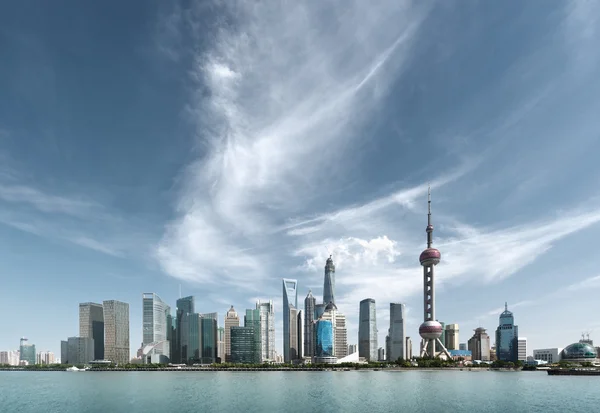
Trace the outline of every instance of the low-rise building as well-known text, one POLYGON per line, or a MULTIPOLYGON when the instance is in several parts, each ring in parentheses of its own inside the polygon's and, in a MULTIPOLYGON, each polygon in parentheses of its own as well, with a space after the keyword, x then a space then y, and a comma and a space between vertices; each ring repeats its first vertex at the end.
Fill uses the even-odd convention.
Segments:
POLYGON ((533 360, 541 360, 551 364, 554 363, 558 363, 561 359, 561 353, 564 348, 549 348, 545 349, 533 349, 533 360))

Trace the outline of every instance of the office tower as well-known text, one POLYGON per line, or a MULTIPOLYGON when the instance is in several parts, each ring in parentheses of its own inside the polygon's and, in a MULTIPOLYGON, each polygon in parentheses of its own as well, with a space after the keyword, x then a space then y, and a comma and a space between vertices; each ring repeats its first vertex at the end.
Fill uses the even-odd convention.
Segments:
POLYGON ((390 345, 389 351, 388 353, 389 361, 397 361, 399 358, 404 359, 406 358, 405 349, 405 325, 404 321, 405 311, 405 305, 400 303, 390 303, 390 325, 389 329, 390 345))
POLYGON ((325 310, 326 304, 320 303, 322 304, 316 304, 315 307, 315 311, 314 320, 315 320, 319 319, 324 312, 325 310))
POLYGON ((124 364, 128 363, 130 359, 129 310, 129 304, 115 300, 103 301, 105 338, 104 336, 104 358, 118 364, 124 364))
POLYGON ((183 344, 181 352, 182 356, 181 363, 190 364, 196 364, 201 363, 202 341, 201 335, 202 327, 202 317, 197 313, 189 313, 184 316, 185 320, 181 327, 188 330, 182 332, 182 342, 183 344))
POLYGON ((410 337, 406 337, 405 344, 405 348, 406 360, 411 360, 413 356, 412 345, 412 341, 410 337))
POLYGON ((62 340, 61 341, 61 363, 64 364, 68 364, 68 341, 62 340))
POLYGON ((29 344, 27 338, 24 337, 20 339, 20 350, 19 348, 20 356, 20 364, 32 365, 36 364, 36 349, 34 344, 29 344))
POLYGON ((397 361, 391 359, 391 344, 390 333, 390 329, 388 329, 388 333, 385 338, 385 348, 386 360, 389 361, 397 361))
POLYGON ((263 361, 262 356, 262 345, 261 322, 261 317, 260 308, 254 309, 247 309, 244 319, 244 327, 249 327, 253 328, 254 334, 254 341, 256 345, 255 350, 257 354, 254 358, 260 363, 264 362, 263 361))
POLYGON ((500 314, 499 321, 499 325, 496 331, 496 355, 498 360, 516 362, 518 359, 518 326, 514 324, 514 320, 513 313, 507 310, 507 303, 505 303, 505 311, 500 314))
POLYGON ((176 336, 175 323, 176 321, 170 313, 170 308, 166 318, 167 326, 167 339, 169 343, 169 352, 168 357, 171 362, 175 362, 174 356, 176 352, 176 336))
POLYGON ((459 350, 463 351, 467 351, 467 343, 460 343, 459 346, 459 350))
POLYGON ((260 343, 257 343, 256 339, 255 328, 252 326, 230 326, 230 362, 235 363, 252 364, 256 364, 260 362, 259 358, 260 354, 260 343))
POLYGON ((153 293, 144 293, 142 296, 143 317, 142 324, 142 336, 144 351, 143 350, 144 362, 149 355, 151 363, 154 356, 154 362, 167 362, 170 355, 170 347, 171 343, 168 339, 170 334, 170 327, 168 323, 168 317, 170 317, 170 306, 163 302, 157 294, 153 293))
POLYGON ((423 267, 424 287, 424 321, 419 328, 419 333, 423 340, 421 352, 421 357, 427 357, 434 358, 443 353, 449 359, 453 358, 440 340, 443 332, 442 325, 435 319, 435 290, 434 267, 440 262, 441 256, 440 251, 432 247, 432 239, 433 227, 431 217, 431 193, 428 189, 428 224, 426 228, 427 238, 427 248, 420 254, 419 261, 423 267), (440 352, 436 351, 436 343, 439 343, 440 352))
MULTIPOLYGON (((301 334, 300 334, 302 326, 300 324, 300 330, 298 323, 299 317, 301 317, 300 312, 297 308, 290 307, 288 312, 289 316, 288 323, 288 330, 287 355, 289 358, 284 362, 289 363, 301 358, 301 334)), ((285 353, 286 347, 284 342, 284 361, 285 359, 285 353)), ((284 324, 284 331, 286 326, 284 324)))
POLYGON ((327 358, 335 358, 335 353, 334 346, 335 342, 334 335, 334 329, 332 320, 329 320, 321 318, 314 323, 315 348, 314 361, 317 364, 327 362, 327 358))
POLYGON ((363 357, 368 361, 375 361, 379 359, 377 338, 376 313, 376 305, 375 300, 371 298, 367 298, 360 302, 359 311, 359 329, 358 336, 359 357, 363 357))
POLYGON ((230 329, 233 327, 240 327, 240 321, 238 315, 233 306, 232 305, 226 314, 224 322, 224 330, 225 352, 225 361, 229 362, 233 361, 230 359, 231 355, 231 338, 230 329))
POLYGON ((298 353, 297 342, 298 338, 297 323, 298 312, 297 299, 297 280, 289 279, 283 279, 283 309, 282 313, 283 317, 283 344, 284 362, 289 363, 293 360, 298 358, 298 353))
POLYGON ((353 354, 358 351, 358 345, 356 344, 349 344, 348 347, 348 355, 353 354))
POLYGON ((339 359, 347 356, 348 354, 347 334, 346 323, 346 317, 337 308, 331 301, 327 306, 324 313, 318 320, 326 320, 331 321, 333 333, 333 356, 339 359))
POLYGON ((94 339, 94 360, 103 360, 105 356, 104 353, 104 327, 104 317, 103 306, 96 303, 88 302, 79 304, 79 336, 94 339))
MULTIPOLYGON (((88 337, 69 337, 68 340, 67 359, 69 364, 77 365, 86 364, 94 360, 95 344, 93 339, 88 337)), ((105 351, 108 349, 105 346, 105 351)))
POLYGON ((468 349, 472 354, 472 360, 490 361, 490 340, 489 336, 484 328, 480 327, 474 330, 475 332, 471 339, 468 340, 468 349))
POLYGON ((260 312, 261 346, 261 358, 262 362, 273 361, 275 360, 275 318, 273 301, 269 300, 268 302, 257 302, 256 305, 260 312))
POLYGON ((527 360, 527 338, 523 337, 518 337, 518 347, 517 345, 518 351, 518 355, 517 359, 520 361, 524 361, 523 362, 527 360))
POLYGON ((189 315, 195 313, 195 301, 193 296, 190 296, 181 298, 176 301, 175 351, 173 353, 175 363, 186 363, 187 361, 194 354, 188 354, 189 340, 189 332, 190 328, 189 315))
POLYGON ((201 319, 201 362, 204 364, 209 364, 216 363, 217 359, 217 350, 218 328, 218 313, 206 313, 200 315, 201 319))
POLYGON ((445 345, 448 350, 459 350, 459 328, 458 324, 450 324, 445 327, 445 345))
POLYGON ((386 360, 385 355, 385 349, 381 347, 378 350, 378 356, 377 360, 381 362, 385 361, 386 360))
POLYGON ((323 304, 328 305, 330 302, 335 304, 335 266, 332 259, 331 255, 326 262, 324 276, 323 300, 323 304))
POLYGON ((309 290, 308 294, 304 301, 304 355, 307 357, 312 357, 314 352, 315 345, 314 336, 314 326, 316 309, 315 308, 316 304, 316 300, 312 294, 312 290, 309 290))
POLYGON ((8 365, 9 363, 9 355, 8 351, 0 351, 0 365, 8 365))
POLYGON ((224 327, 218 327, 217 336, 217 362, 219 363, 224 362, 225 352, 224 331, 224 327))

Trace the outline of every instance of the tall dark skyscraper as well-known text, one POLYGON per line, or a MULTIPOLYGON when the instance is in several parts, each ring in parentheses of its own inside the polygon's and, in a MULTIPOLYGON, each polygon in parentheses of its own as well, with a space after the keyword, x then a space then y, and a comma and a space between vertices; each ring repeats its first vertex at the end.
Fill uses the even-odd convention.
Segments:
POLYGON ((104 359, 104 313, 102 304, 88 302, 79 304, 79 337, 93 339, 94 346, 93 359, 98 360, 104 359))
POLYGON ((299 335, 297 321, 298 314, 297 301, 297 280, 289 279, 283 279, 283 309, 282 313, 283 319, 283 344, 284 362, 288 363, 292 360, 298 358, 298 353, 302 350, 298 348, 299 339, 298 339, 299 335))
POLYGON ((323 300, 323 304, 327 305, 331 302, 335 304, 335 266, 333 262, 331 255, 326 262, 324 277, 323 300))
POLYGON ((514 318, 513 313, 508 310, 506 302, 505 304, 505 311, 500 314, 499 321, 499 325, 496 331, 496 355, 498 360, 516 362, 518 359, 518 326, 514 324, 514 318))
POLYGON ((311 291, 310 290, 304 302, 304 357, 311 357, 315 354, 313 354, 315 346, 314 337, 314 330, 315 312, 316 300, 311 291))
POLYGON ((419 258, 420 262, 423 267, 424 291, 424 321, 419 328, 419 333, 423 340, 423 343, 420 356, 425 357, 434 358, 443 352, 451 360, 451 356, 440 339, 443 331, 443 326, 435 319, 435 290, 434 267, 440 262, 441 256, 440 251, 432 247, 432 239, 433 227, 431 217, 431 194, 428 190, 428 224, 426 228, 427 238, 427 248, 421 253, 419 258), (436 352, 436 342, 439 346, 440 352, 436 352))
POLYGON ((177 300, 176 305, 176 348, 174 354, 174 359, 176 363, 184 363, 194 354, 188 354, 189 342, 190 339, 189 334, 190 329, 189 316, 194 313, 194 296, 188 296, 177 300))
POLYGON ((378 343, 376 319, 376 305, 375 300, 371 298, 367 298, 360 302, 359 313, 359 320, 358 345, 359 357, 363 357, 370 361, 378 361, 378 343))

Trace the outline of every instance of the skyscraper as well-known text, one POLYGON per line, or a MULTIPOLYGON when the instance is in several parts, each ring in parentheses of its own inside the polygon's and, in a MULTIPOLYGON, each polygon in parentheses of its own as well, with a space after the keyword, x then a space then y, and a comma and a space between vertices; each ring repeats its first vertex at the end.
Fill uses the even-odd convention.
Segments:
POLYGON ((179 363, 186 363, 190 356, 193 356, 192 352, 188 354, 189 340, 190 340, 189 333, 190 329, 189 320, 189 316, 195 312, 195 300, 193 296, 189 296, 178 299, 176 303, 176 326, 175 331, 176 339, 174 357, 174 362, 179 363))
POLYGON ((34 344, 29 344, 27 338, 23 337, 20 340, 20 346, 19 350, 20 358, 19 357, 20 362, 25 362, 29 365, 36 365, 36 349, 34 344))
MULTIPOLYGON (((69 364, 78 365, 87 364, 94 359, 95 344, 93 339, 88 337, 69 337, 67 341, 67 358, 69 364)), ((120 363, 128 362, 128 360, 124 362, 122 360, 120 363)), ((114 359, 108 359, 112 361, 114 359)))
POLYGON ((218 362, 224 362, 225 352, 224 331, 224 327, 218 327, 217 337, 217 354, 218 362))
POLYGON ((94 351, 93 358, 96 360, 100 360, 104 359, 104 321, 103 306, 96 303, 88 302, 79 304, 79 337, 90 338, 94 340, 94 351))
POLYGON ((489 336, 486 332, 486 329, 480 327, 474 330, 475 332, 471 339, 468 340, 468 349, 472 354, 472 360, 490 361, 490 340, 489 336))
POLYGON ((412 341, 410 337, 408 336, 407 335, 405 342, 405 348, 406 360, 411 360, 413 356, 412 347, 412 341))
POLYGON ((518 359, 518 326, 514 324, 514 317, 512 312, 508 311, 507 307, 507 303, 505 303, 505 311, 500 314, 499 321, 499 325, 496 331, 496 354, 498 360, 516 362, 518 359))
POLYGON ((103 309, 105 336, 104 339, 104 358, 113 362, 121 364, 128 363, 130 359, 130 346, 129 323, 129 304, 115 300, 108 301, 103 301, 103 309))
POLYGON ((332 325, 333 337, 333 356, 339 359, 348 356, 348 350, 347 337, 346 316, 339 311, 334 303, 330 302, 326 307, 324 312, 319 319, 319 321, 324 320, 330 321, 332 325))
POLYGON ((523 362, 527 360, 527 338, 523 337, 518 337, 518 355, 517 359, 520 361, 524 361, 523 362))
POLYGON ((419 328, 419 333, 423 340, 421 352, 421 357, 427 357, 434 358, 443 353, 448 359, 452 358, 442 342, 440 340, 443 330, 442 325, 435 319, 435 289, 434 266, 438 264, 441 258, 441 254, 439 250, 432 248, 432 239, 433 227, 431 219, 431 195, 429 189, 428 194, 428 224, 426 228, 427 238, 427 247, 420 255, 419 260, 423 268, 424 290, 424 321, 419 328), (440 352, 436 352, 436 342, 439 346, 440 352))
POLYGON ((297 347, 298 333, 296 324, 298 315, 297 304, 297 280, 289 279, 283 279, 283 309, 282 313, 283 319, 283 344, 284 362, 288 364, 292 360, 298 358, 299 349, 297 347))
POLYGON ((254 334, 254 338, 255 348, 254 350, 256 354, 254 358, 256 359, 258 363, 262 363, 264 361, 262 357, 262 339, 261 312, 259 307, 255 309, 247 309, 244 319, 244 326, 253 328, 254 334))
POLYGON ((201 319, 200 329, 201 341, 201 363, 206 364, 211 364, 217 362, 217 351, 218 329, 218 313, 207 313, 200 315, 201 319))
MULTIPOLYGON (((240 327, 240 320, 236 311, 232 305, 231 308, 227 311, 224 322, 224 335, 225 357, 225 362, 231 362, 231 327, 240 327)), ((243 333, 240 333, 240 337, 242 337, 243 333)))
POLYGON ((256 305, 260 312, 261 346, 261 358, 262 362, 275 360, 275 318, 273 301, 269 300, 268 302, 257 302, 256 305))
POLYGON ((170 357, 170 343, 168 339, 170 334, 170 328, 168 324, 168 318, 170 315, 170 307, 160 299, 158 295, 154 293, 145 293, 142 295, 143 323, 142 322, 143 343, 144 347, 152 343, 152 353, 158 356, 162 355, 166 357, 170 357))
POLYGON ((450 324, 445 327, 445 345, 448 350, 459 350, 459 328, 458 324, 450 324))
POLYGON ((376 307, 375 300, 371 298, 367 298, 360 302, 359 313, 359 329, 358 336, 359 357, 363 357, 369 361, 376 361, 379 359, 377 338, 376 311, 376 307))
POLYGON ((327 305, 331 302, 335 304, 335 266, 332 259, 332 255, 326 261, 324 277, 323 300, 323 304, 327 305))
POLYGON ((404 321, 405 311, 405 305, 400 303, 390 303, 390 319, 389 336, 390 340, 388 354, 388 361, 397 361, 399 358, 406 359, 405 348, 405 325, 404 321))
MULTIPOLYGON (((302 333, 301 311, 294 307, 290 307, 288 312, 289 316, 288 327, 288 348, 287 346, 289 360, 285 361, 285 352, 286 348, 284 342, 284 362, 289 363, 299 359, 302 357, 302 338, 301 331, 302 333)), ((285 331, 285 324, 284 329, 285 331)))
POLYGON ((314 328, 316 299, 312 294, 312 292, 310 289, 308 294, 304 301, 304 355, 307 357, 312 357, 314 352, 315 347, 314 336, 314 328))
POLYGON ((66 340, 61 340, 61 363, 63 364, 67 364, 69 363, 68 356, 68 341, 66 340))
POLYGON ((314 324, 315 347, 314 358, 315 363, 320 363, 326 361, 322 359, 335 357, 334 348, 334 332, 332 320, 322 319, 318 319, 314 324))
POLYGON ((230 362, 234 363, 253 364, 259 363, 260 348, 260 344, 256 342, 255 328, 251 326, 231 326, 230 331, 230 362))

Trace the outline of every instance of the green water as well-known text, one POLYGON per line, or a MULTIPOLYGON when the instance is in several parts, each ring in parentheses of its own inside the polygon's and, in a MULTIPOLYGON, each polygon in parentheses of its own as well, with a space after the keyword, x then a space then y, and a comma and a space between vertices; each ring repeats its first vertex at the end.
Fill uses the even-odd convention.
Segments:
POLYGON ((65 413, 78 412, 180 412, 386 412, 393 411, 416 412, 600 412, 600 377, 550 376, 542 372, 495 372, 425 371, 397 372, 373 371, 353 371, 349 372, 68 372, 0 372, 0 413, 23 412, 65 413))

